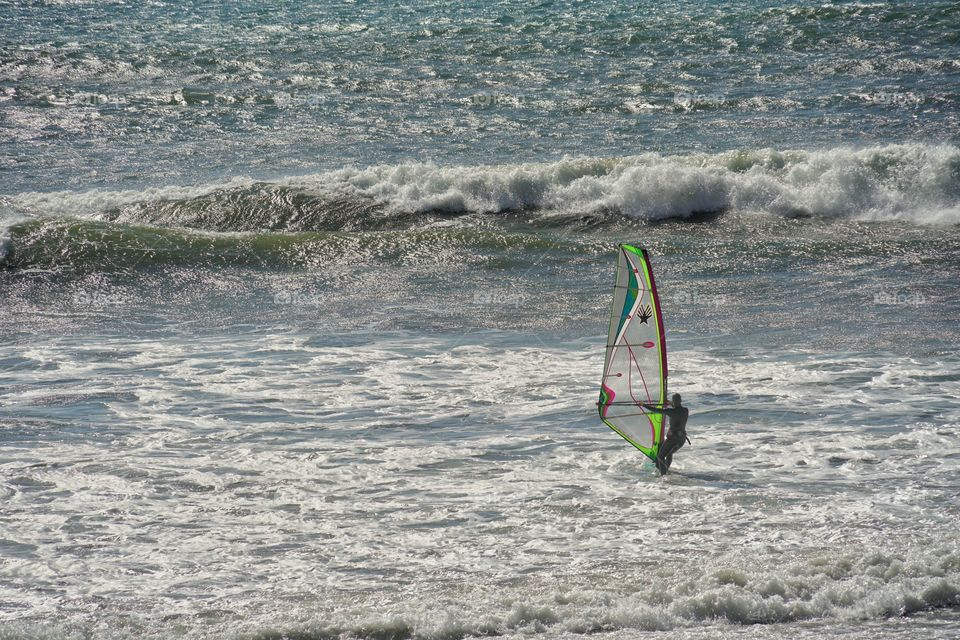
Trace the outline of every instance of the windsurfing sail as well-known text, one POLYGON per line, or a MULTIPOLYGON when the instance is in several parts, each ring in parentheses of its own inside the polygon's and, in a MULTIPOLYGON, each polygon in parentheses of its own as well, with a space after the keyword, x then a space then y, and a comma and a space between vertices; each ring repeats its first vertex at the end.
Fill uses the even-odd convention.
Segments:
POLYGON ((622 244, 618 248, 617 270, 598 409, 603 422, 654 461, 664 437, 663 416, 644 410, 642 403, 663 407, 667 405, 667 365, 665 337, 660 304, 648 254, 645 249, 622 244))

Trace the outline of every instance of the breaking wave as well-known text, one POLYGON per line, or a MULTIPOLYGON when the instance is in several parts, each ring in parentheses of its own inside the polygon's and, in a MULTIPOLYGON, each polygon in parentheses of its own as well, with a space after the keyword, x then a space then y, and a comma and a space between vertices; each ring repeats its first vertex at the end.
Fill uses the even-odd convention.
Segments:
MULTIPOLYGON (((876 552, 857 557, 841 555, 784 562, 780 568, 764 570, 715 566, 708 560, 700 571, 659 577, 671 586, 649 584, 612 590, 596 586, 559 586, 528 592, 477 587, 458 598, 438 596, 434 602, 418 600, 372 606, 359 596, 356 605, 337 613, 304 610, 247 621, 239 631, 232 622, 216 620, 222 615, 229 619, 230 611, 215 612, 205 621, 191 621, 182 616, 175 630, 157 633, 156 637, 222 637, 224 627, 234 627, 228 636, 244 640, 432 639, 451 640, 478 637, 574 637, 599 633, 686 632, 705 631, 704 637, 716 637, 716 623, 742 626, 806 623, 806 627, 792 626, 782 634, 801 639, 824 637, 816 621, 856 621, 863 624, 960 606, 960 589, 957 582, 958 556, 953 550, 931 550, 900 555, 876 552)), ((24 639, 74 637, 72 633, 59 633, 54 625, 10 624, 10 636, 24 639)), ((135 637, 121 627, 107 637, 120 639, 135 637)), ((70 630, 83 636, 83 628, 70 630)))
POLYGON ((536 597, 514 598, 512 603, 495 613, 488 609, 482 614, 464 615, 445 607, 392 615, 370 611, 360 619, 335 621, 321 619, 279 632, 260 632, 245 636, 245 640, 261 640, 275 636, 322 640, 341 638, 432 638, 457 640, 468 637, 545 634, 552 638, 560 634, 578 635, 622 631, 663 632, 722 622, 736 625, 779 624, 824 619, 865 621, 905 616, 960 605, 960 591, 956 582, 957 555, 943 551, 901 558, 877 552, 857 559, 840 557, 791 563, 774 572, 754 572, 745 568, 709 568, 699 575, 673 576, 673 586, 665 591, 653 588, 618 593, 588 587, 561 589, 536 597))
POLYGON ((344 169, 268 182, 239 177, 225 183, 190 187, 165 187, 134 191, 25 193, 7 197, 6 211, 23 215, 64 215, 127 223, 185 227, 216 231, 302 231, 371 229, 418 224, 423 215, 446 216, 474 213, 539 212, 544 214, 619 215, 642 220, 689 217, 701 213, 744 212, 782 216, 902 221, 931 224, 960 224, 960 148, 948 145, 901 144, 861 149, 841 148, 819 151, 740 150, 716 154, 668 155, 648 153, 622 158, 569 158, 549 163, 447 167, 423 162, 344 169))

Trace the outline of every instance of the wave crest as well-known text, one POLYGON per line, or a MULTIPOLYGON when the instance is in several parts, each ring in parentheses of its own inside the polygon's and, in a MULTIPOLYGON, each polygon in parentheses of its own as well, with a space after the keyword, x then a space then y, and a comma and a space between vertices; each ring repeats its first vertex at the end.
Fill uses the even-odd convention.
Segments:
POLYGON ((21 194, 8 199, 12 210, 23 215, 77 215, 114 221, 188 227, 220 231, 366 229, 408 223, 419 216, 538 211, 583 215, 614 212, 644 221, 730 211, 779 215, 960 224, 960 149, 947 145, 902 144, 862 149, 838 148, 822 151, 741 150, 722 153, 666 156, 651 152, 623 158, 568 158, 550 163, 448 167, 419 163, 351 168, 269 182, 238 178, 224 184, 117 192, 21 194))
POLYGON ((842 148, 819 152, 762 150, 671 156, 650 153, 619 159, 565 159, 556 163, 445 168, 427 164, 376 167, 360 170, 343 170, 313 177, 324 190, 346 197, 364 198, 394 210, 414 211, 493 212, 521 209, 544 209, 586 212, 612 210, 636 218, 651 220, 730 210, 770 213, 785 216, 819 216, 831 218, 906 219, 918 222, 960 222, 960 151, 955 147, 912 144, 858 150, 842 148))

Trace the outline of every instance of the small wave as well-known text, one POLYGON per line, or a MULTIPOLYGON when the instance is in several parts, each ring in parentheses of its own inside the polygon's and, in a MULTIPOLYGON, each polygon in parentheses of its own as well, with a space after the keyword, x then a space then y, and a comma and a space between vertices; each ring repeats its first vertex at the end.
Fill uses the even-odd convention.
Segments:
POLYGON ((487 249, 520 257, 529 251, 544 251, 550 248, 591 251, 593 246, 541 238, 534 234, 508 234, 501 230, 439 224, 375 234, 354 234, 332 231, 221 233, 137 224, 58 218, 23 220, 0 231, 0 267, 26 273, 69 276, 87 273, 130 273, 153 269, 203 267, 235 267, 276 269, 363 264, 375 261, 404 264, 460 265, 463 252, 487 249))
POLYGON ((238 178, 222 184, 113 192, 105 191, 18 194, 9 198, 13 210, 30 215, 76 215, 102 220, 169 226, 182 226, 217 231, 285 231, 382 228, 398 224, 418 224, 417 216, 528 211, 589 215, 611 212, 642 220, 689 217, 700 213, 734 211, 782 216, 904 221, 933 224, 960 224, 960 149, 947 145, 902 144, 861 149, 841 148, 819 151, 740 150, 722 153, 668 156, 650 153, 622 158, 567 158, 553 163, 446 167, 424 162, 345 169, 269 182, 238 178))
POLYGON ((419 608, 411 602, 407 612, 385 613, 355 610, 356 618, 336 621, 321 618, 296 628, 263 631, 242 636, 248 640, 284 637, 324 640, 335 638, 434 638, 457 640, 464 638, 521 634, 529 636, 567 634, 576 635, 623 631, 666 631, 707 626, 718 623, 740 625, 775 624, 817 620, 827 623, 876 620, 959 606, 960 592, 953 569, 958 556, 942 549, 921 560, 876 553, 855 559, 846 557, 814 558, 770 571, 752 571, 746 568, 705 568, 699 575, 675 576, 673 586, 666 589, 651 588, 633 593, 609 591, 586 586, 561 590, 539 597, 514 595, 511 606, 474 612, 419 608))

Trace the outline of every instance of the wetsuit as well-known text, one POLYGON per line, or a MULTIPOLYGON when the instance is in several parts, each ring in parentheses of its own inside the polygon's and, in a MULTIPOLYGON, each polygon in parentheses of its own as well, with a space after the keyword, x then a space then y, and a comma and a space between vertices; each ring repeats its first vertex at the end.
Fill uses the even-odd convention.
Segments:
POLYGON ((652 412, 662 414, 668 418, 669 426, 666 437, 658 450, 656 465, 661 475, 665 475, 671 464, 673 454, 687 441, 686 426, 690 411, 684 406, 668 408, 661 408, 644 404, 644 408, 652 412))

